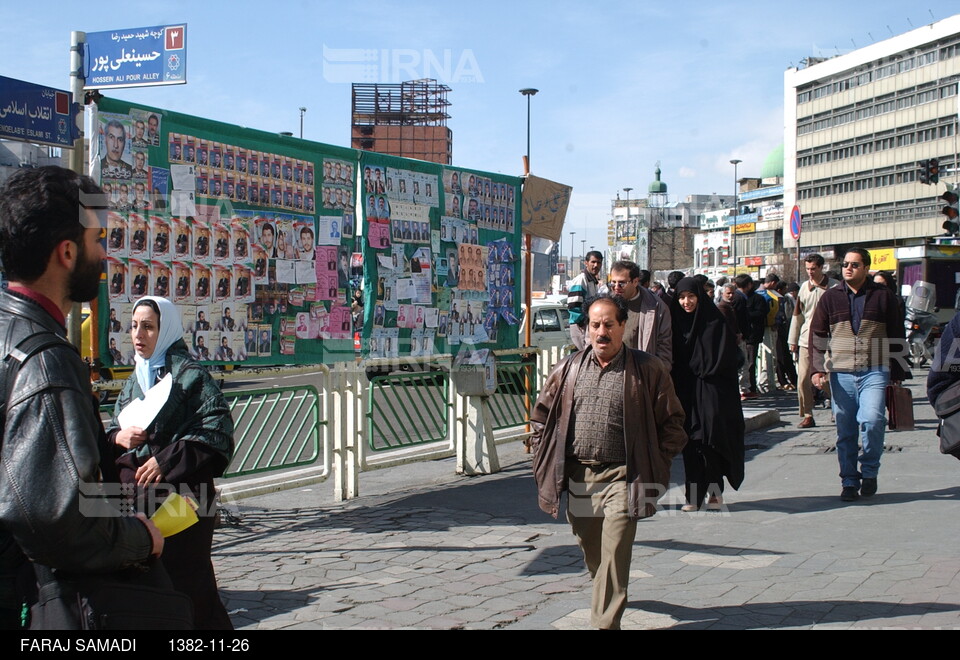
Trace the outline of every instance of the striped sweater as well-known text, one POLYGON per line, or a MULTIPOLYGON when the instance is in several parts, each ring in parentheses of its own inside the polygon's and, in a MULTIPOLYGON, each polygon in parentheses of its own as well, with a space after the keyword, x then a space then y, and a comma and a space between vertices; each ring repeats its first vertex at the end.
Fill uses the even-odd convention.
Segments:
POLYGON ((825 291, 816 307, 808 338, 812 373, 864 371, 876 367, 889 366, 891 380, 904 380, 907 353, 903 323, 895 296, 890 290, 867 279, 861 289, 864 298, 863 316, 857 334, 853 331, 847 284, 841 283, 825 291))
POLYGON ((570 325, 578 325, 583 317, 583 306, 585 301, 597 295, 599 280, 585 270, 570 282, 569 290, 567 300, 567 304, 569 311, 569 321, 570 325))

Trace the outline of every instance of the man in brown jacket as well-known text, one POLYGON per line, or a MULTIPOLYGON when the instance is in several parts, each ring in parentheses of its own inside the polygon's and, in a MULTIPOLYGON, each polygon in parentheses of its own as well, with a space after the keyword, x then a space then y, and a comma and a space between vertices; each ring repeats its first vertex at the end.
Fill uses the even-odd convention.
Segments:
POLYGON ((631 555, 637 520, 655 514, 657 501, 668 488, 671 462, 688 440, 683 430, 684 414, 667 369, 660 360, 644 352, 627 348, 622 341, 628 312, 622 299, 601 295, 584 303, 588 347, 560 362, 548 378, 532 413, 534 458, 533 464, 541 509, 557 518, 562 491, 568 491, 567 517, 582 549, 593 582, 591 625, 604 629, 618 629, 626 604, 631 555))

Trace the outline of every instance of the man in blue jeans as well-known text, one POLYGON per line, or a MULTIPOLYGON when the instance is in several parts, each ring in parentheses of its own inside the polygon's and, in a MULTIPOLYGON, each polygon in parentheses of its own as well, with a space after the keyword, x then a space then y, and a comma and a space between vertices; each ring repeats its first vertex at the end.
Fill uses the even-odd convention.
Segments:
POLYGON ((848 502, 877 493, 877 480, 883 448, 885 427, 885 389, 889 382, 898 383, 905 377, 904 363, 905 353, 904 328, 893 292, 869 278, 870 256, 865 249, 854 247, 847 250, 842 263, 843 282, 825 291, 816 309, 809 333, 809 349, 813 385, 820 389, 829 380, 837 429, 837 451, 842 482, 841 500, 848 502), (862 449, 858 456, 858 438, 862 449))

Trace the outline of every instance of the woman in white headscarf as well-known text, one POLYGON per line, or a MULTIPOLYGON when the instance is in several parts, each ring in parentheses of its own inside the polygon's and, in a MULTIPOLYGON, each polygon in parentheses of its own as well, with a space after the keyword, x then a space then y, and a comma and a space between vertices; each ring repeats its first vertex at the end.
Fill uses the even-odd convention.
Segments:
POLYGON ((167 494, 174 490, 195 500, 199 505, 200 522, 166 540, 162 560, 176 589, 193 598, 196 629, 231 629, 232 625, 219 596, 210 556, 216 506, 214 479, 222 475, 233 454, 233 423, 228 406, 218 386, 204 367, 191 358, 184 341, 180 312, 171 301, 147 295, 134 304, 131 332, 135 353, 135 368, 119 396, 107 434, 116 451, 116 460, 122 484, 136 484, 138 508, 151 515, 167 494), (117 417, 130 402, 143 396, 169 373, 173 381, 170 396, 147 428, 132 427, 120 428, 117 417))

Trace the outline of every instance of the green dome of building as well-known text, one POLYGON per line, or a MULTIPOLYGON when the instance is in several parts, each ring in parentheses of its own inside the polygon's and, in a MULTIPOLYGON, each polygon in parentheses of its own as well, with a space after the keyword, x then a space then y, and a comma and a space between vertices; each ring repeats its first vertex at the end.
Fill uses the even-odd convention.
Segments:
POLYGON ((763 164, 760 175, 762 179, 773 178, 782 178, 784 175, 784 146, 782 142, 780 145, 770 152, 763 164))
POLYGON ((648 193, 652 195, 655 194, 667 194, 667 183, 660 181, 661 171, 658 165, 655 170, 655 180, 648 186, 648 193))

